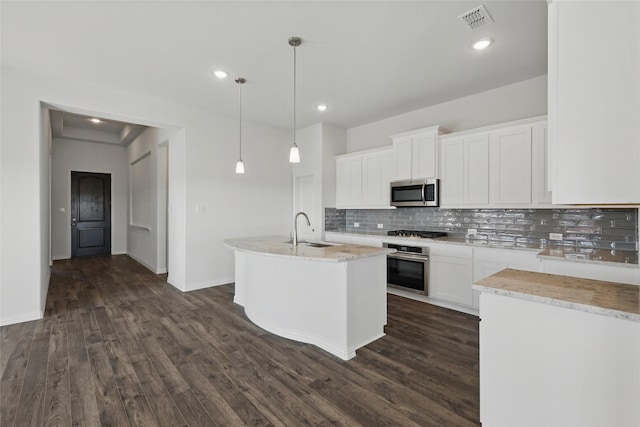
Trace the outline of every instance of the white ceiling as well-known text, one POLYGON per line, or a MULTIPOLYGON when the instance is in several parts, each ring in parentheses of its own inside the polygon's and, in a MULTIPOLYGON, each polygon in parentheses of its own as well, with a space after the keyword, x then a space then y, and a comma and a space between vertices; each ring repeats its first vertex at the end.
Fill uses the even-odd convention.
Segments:
POLYGON ((297 48, 298 66, 298 128, 322 121, 347 128, 546 74, 547 7, 545 0, 527 1, 241 1, 112 1, 33 2, 1 1, 2 64, 16 68, 35 71, 62 78, 170 99, 231 117, 237 115, 237 87, 233 78, 240 76, 248 81, 243 87, 243 118, 283 128, 292 127, 292 86, 293 48, 288 45, 289 36, 300 36, 304 42, 297 48), (472 32, 466 29, 457 16, 483 3, 495 22, 472 32), (485 51, 479 52, 470 49, 471 42, 489 36, 496 42, 485 51), (224 69, 231 75, 222 81, 210 74, 215 69, 224 69), (314 109, 319 102, 328 104, 330 109, 322 114, 314 109))
POLYGON ((50 117, 52 137, 68 139, 88 142, 112 144, 126 146, 135 140, 147 127, 141 125, 133 124, 100 118, 100 123, 95 123, 91 121, 97 117, 76 114, 50 109, 49 111, 50 117))

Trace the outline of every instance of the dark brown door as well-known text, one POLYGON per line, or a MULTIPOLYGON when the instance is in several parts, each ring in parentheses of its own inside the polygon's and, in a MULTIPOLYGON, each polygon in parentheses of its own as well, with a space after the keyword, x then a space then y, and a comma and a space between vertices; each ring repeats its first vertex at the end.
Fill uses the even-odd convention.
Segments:
POLYGON ((72 257, 81 256, 111 254, 111 175, 107 174, 71 171, 71 241, 72 247, 71 253, 72 257))

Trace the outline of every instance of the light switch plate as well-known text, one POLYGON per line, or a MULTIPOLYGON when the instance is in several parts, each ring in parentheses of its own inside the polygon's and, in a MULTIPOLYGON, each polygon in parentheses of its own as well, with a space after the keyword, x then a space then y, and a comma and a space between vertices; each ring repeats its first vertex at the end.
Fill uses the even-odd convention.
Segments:
POLYGON ((357 228, 361 225, 360 224, 356 222, 355 224, 354 222, 354 227, 357 228))
POLYGON ((549 239, 552 240, 563 240, 563 235, 560 233, 549 233, 549 239))
POLYGON ((379 229, 383 229, 384 228, 383 224, 377 224, 377 228, 379 229))
POLYGON ((467 232, 468 235, 477 235, 477 229, 468 229, 467 232))

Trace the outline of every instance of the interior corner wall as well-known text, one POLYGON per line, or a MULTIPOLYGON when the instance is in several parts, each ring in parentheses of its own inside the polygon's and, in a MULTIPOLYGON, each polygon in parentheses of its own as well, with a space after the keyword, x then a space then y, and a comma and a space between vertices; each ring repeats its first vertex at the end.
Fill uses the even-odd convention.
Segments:
MULTIPOLYGON (((128 216, 127 254, 157 274, 167 273, 166 256, 166 170, 167 166, 166 153, 167 147, 160 149, 159 144, 169 140, 171 131, 152 127, 146 130, 127 147, 127 160, 128 168, 132 168, 134 164, 147 156, 151 166, 146 177, 138 177, 147 181, 145 186, 150 192, 148 199, 152 208, 152 213, 148 227, 141 227, 133 223, 131 216, 131 203, 128 216)), ((136 195, 130 193, 131 202, 136 195)), ((133 179, 130 173, 129 180, 133 179)))
POLYGON ((510 121, 543 115, 547 114, 547 75, 531 79, 472 95, 410 112, 352 128, 347 130, 347 153, 391 145, 392 141, 389 135, 413 130, 435 125, 439 125, 453 132, 461 131, 510 121))
POLYGON ((45 309, 50 277, 51 253, 51 189, 50 185, 51 169, 52 141, 52 137, 49 112, 45 105, 40 105, 39 171, 40 169, 39 186, 40 197, 39 204, 44 208, 40 210, 39 214, 40 218, 39 236, 40 246, 40 302, 41 312, 45 309))
POLYGON ((127 155, 126 148, 118 145, 103 144, 59 138, 54 138, 52 145, 51 197, 51 222, 52 226, 51 241, 51 253, 54 260, 71 258, 71 211, 71 171, 103 173, 111 174, 111 254, 127 254, 127 219, 128 197, 128 180, 127 155))

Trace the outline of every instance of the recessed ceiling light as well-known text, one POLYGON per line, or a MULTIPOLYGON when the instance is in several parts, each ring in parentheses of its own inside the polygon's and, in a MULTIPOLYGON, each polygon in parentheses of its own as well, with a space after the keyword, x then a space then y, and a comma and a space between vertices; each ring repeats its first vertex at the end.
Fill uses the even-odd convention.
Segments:
POLYGON ((91 122, 95 123, 99 123, 103 122, 99 119, 97 118, 93 118, 89 120, 91 120, 91 122))
POLYGON ((327 110, 328 108, 328 106, 324 104, 321 104, 317 105, 317 110, 323 112, 327 110))
POLYGON ((478 50, 482 50, 486 48, 492 44, 492 40, 490 39, 482 39, 477 41, 472 45, 473 49, 478 50))
POLYGON ((214 70, 214 75, 219 78, 222 79, 228 77, 228 73, 224 71, 220 70, 216 70, 215 72, 214 70))

